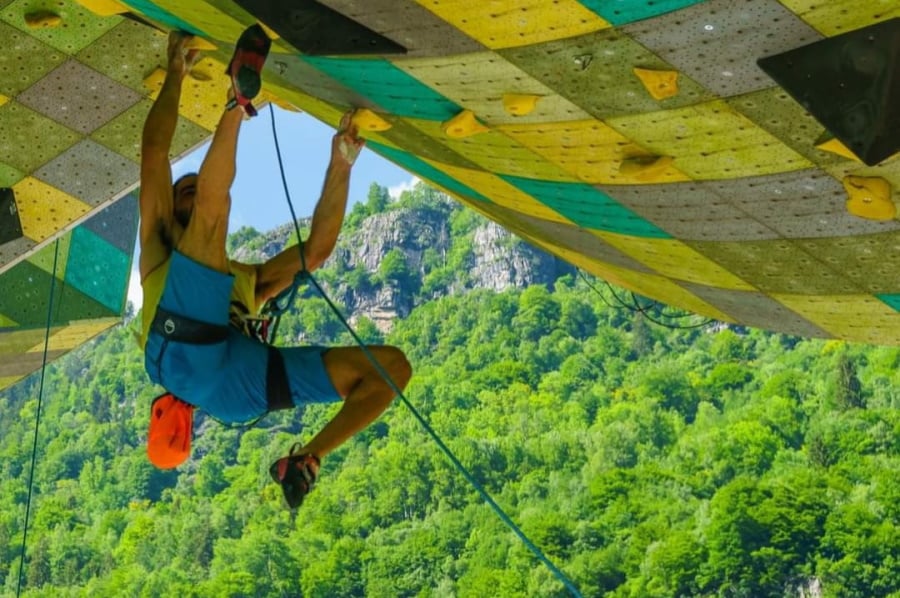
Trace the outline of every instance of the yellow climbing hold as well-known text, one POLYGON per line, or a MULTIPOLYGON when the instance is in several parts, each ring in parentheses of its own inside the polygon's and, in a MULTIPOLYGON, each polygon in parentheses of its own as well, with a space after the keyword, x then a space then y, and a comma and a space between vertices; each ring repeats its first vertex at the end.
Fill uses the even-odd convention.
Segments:
POLYGON ((625 176, 628 176, 640 181, 655 182, 668 182, 670 179, 663 176, 667 168, 671 166, 674 160, 671 156, 640 156, 624 159, 619 166, 619 173, 625 176))
POLYGON ((442 128, 445 134, 452 138, 465 138, 480 133, 488 131, 488 127, 478 122, 474 114, 471 110, 464 110, 449 120, 442 124, 442 128))
POLYGON ((366 132, 378 132, 385 131, 391 128, 392 124, 382 118, 375 113, 368 109, 360 108, 355 111, 352 117, 352 122, 358 127, 360 131, 366 132))
POLYGON ((816 144, 816 148, 821 150, 830 152, 838 155, 861 163, 862 161, 837 138, 831 138, 826 141, 816 144))
POLYGON ((116 0, 76 0, 79 4, 99 16, 111 16, 126 13, 130 11, 129 7, 116 0))
POLYGON ((145 88, 152 92, 157 92, 162 88, 166 75, 166 70, 161 68, 157 68, 148 76, 144 79, 143 84, 145 88))
POLYGON ((535 108, 541 96, 530 94, 523 94, 505 93, 502 98, 503 106, 507 113, 516 116, 523 116, 532 112, 535 108))
POLYGON ((258 23, 265 33, 270 39, 274 41, 280 38, 279 34, 273 30, 265 24, 259 21, 258 23))
POLYGON ((653 98, 659 100, 665 99, 676 95, 679 91, 677 82, 678 72, 670 70, 658 70, 638 68, 637 67, 632 70, 653 98))
POLYGON ((58 14, 48 10, 39 10, 25 15, 25 21, 27 26, 32 29, 57 27, 62 23, 62 19, 58 14))
POLYGON ((0 95, 0 106, 2 106, 8 102, 9 100, 9 98, 8 97, 1 94, 0 95))
POLYGON ((258 102, 261 106, 267 103, 271 103, 284 110, 297 113, 302 113, 301 109, 282 98, 265 87, 261 90, 258 102))
POLYGON ((843 178, 843 185, 849 196, 846 205, 847 210, 852 214, 858 217, 874 220, 892 220, 896 215, 897 209, 891 198, 891 187, 889 182, 880 177, 864 177, 849 175, 843 178))
POLYGON ((191 49, 205 51, 213 51, 217 50, 217 46, 211 42, 199 36, 194 36, 186 42, 185 47, 191 49))

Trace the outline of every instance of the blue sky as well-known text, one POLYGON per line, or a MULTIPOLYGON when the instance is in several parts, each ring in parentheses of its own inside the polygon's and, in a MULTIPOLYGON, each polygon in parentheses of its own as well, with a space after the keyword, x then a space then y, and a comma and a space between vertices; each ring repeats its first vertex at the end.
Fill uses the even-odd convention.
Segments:
MULTIPOLYGON (((259 116, 243 123, 238 144, 237 169, 236 179, 232 187, 232 209, 230 230, 234 231, 242 226, 251 226, 263 232, 290 221, 290 213, 281 181, 271 126, 270 114, 268 106, 260 110, 259 116)), ((275 119, 280 147, 291 197, 298 217, 302 218, 310 215, 319 196, 329 158, 333 129, 304 113, 289 112, 275 107, 275 119)), ((375 182, 388 188, 395 196, 405 189, 411 187, 415 180, 413 175, 387 161, 368 149, 364 149, 353 168, 348 208, 357 201, 365 201, 370 183, 375 182)), ((184 173, 198 170, 208 147, 207 143, 173 164, 173 176, 177 177, 184 173)), ((141 298, 139 277, 136 273, 137 259, 136 253, 128 293, 129 300, 139 307, 141 298)))

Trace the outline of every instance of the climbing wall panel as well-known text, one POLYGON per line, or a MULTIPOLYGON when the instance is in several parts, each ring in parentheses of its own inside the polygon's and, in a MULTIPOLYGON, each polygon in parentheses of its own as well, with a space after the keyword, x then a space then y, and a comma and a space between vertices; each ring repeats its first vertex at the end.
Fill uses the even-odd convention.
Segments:
MULTIPOLYGON (((11 384, 39 368, 41 364, 46 328, 50 327, 49 359, 53 360, 121 321, 137 227, 137 197, 130 195, 117 202, 109 211, 102 211, 75 228, 0 274, 0 284, 4 290, 0 297, 0 384, 11 384)), ((58 206, 59 201, 51 201, 51 205, 58 206)))
MULTIPOLYGON (((485 0, 324 0, 323 4, 407 51, 382 55, 308 55, 286 38, 276 40, 264 73, 264 99, 305 112, 334 127, 348 107, 365 107, 390 128, 367 134, 370 148, 534 243, 605 279, 657 300, 712 317, 795 334, 900 344, 900 220, 900 156, 867 166, 833 139, 826 127, 759 67, 757 61, 900 16, 893 0, 814 2, 810 0, 485 0)), ((304 24, 298 7, 261 0, 123 0, 132 17, 67 0, 0 0, 0 131, 0 186, 13 188, 23 235, 0 245, 0 272, 11 274, 20 267, 46 283, 53 269, 46 252, 54 238, 64 238, 57 273, 62 296, 75 305, 56 310, 76 322, 120 312, 132 238, 128 210, 117 202, 137 184, 141 128, 164 77, 166 32, 174 27, 202 36, 212 47, 185 80, 172 154, 178 156, 208 140, 224 107, 224 69, 238 33, 259 15, 281 14, 285 22, 265 24, 287 32, 299 44, 304 24), (91 270, 101 257, 109 264, 100 285, 91 270), (38 24, 33 17, 38 9, 55 13, 38 24)), ((14 304, 0 310, 0 330, 36 325, 38 303, 27 309, 14 304)), ((63 332, 68 323, 58 321, 61 352, 73 344, 63 332)), ((880 60, 895 72, 900 58, 887 52, 880 60)), ((16 273, 16 297, 31 292, 16 273)), ((17 372, 0 371, 0 380, 13 379, 17 372)), ((25 352, 37 344, 16 343, 25 352)))

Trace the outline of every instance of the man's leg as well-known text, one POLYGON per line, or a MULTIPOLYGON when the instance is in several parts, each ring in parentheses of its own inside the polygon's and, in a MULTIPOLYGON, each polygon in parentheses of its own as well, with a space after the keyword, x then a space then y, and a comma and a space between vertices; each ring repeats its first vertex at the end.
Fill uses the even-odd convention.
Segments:
MULTIPOLYGON (((323 362, 334 387, 343 399, 342 407, 332 420, 302 449, 302 453, 310 453, 322 459, 352 436, 366 427, 385 411, 397 394, 382 377, 359 346, 329 349, 323 356, 323 362)), ((370 346, 369 350, 400 390, 404 390, 412 374, 412 368, 403 352, 392 346, 370 346)))

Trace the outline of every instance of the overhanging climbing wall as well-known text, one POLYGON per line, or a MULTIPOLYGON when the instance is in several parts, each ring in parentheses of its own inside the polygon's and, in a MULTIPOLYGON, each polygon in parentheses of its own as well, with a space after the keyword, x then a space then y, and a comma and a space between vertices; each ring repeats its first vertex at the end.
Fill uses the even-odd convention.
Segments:
MULTIPOLYGON (((51 181, 53 161, 91 160, 73 171, 99 178, 105 190, 123 186, 112 174, 135 180, 139 128, 161 75, 163 35, 123 14, 130 12, 159 28, 189 30, 216 47, 196 69, 181 107, 178 152, 208 136, 222 108, 222 69, 241 30, 258 19, 279 34, 264 73, 266 97, 303 110, 334 126, 349 106, 369 108, 369 148, 439 186, 511 230, 595 274, 640 293, 707 316, 793 334, 900 344, 900 223, 896 218, 900 164, 896 155, 872 167, 863 163, 757 65, 757 61, 900 16, 896 0, 653 0, 328 0, 322 3, 409 50, 405 55, 325 56, 303 54, 306 0, 127 0, 58 1, 51 8, 61 15, 57 26, 29 28, 25 16, 39 6, 38 0, 0 0, 2 33, 17 42, 0 50, 0 93, 9 101, 0 108, 0 128, 17 132, 0 140, 0 185, 18 184, 17 197, 60 197, 61 210, 74 219, 89 205, 64 176, 51 181), (116 160, 123 166, 112 171, 87 167, 116 160)), ((47 236, 24 206, 21 210, 27 245, 47 236)), ((882 72, 898 72, 896 57, 879 54, 862 59, 864 71, 877 62, 882 72)))
POLYGON ((53 360, 119 322, 124 308, 137 227, 137 199, 132 193, 58 238, 58 251, 55 242, 33 253, 0 275, 0 374, 0 390, 41 368, 49 317, 48 360, 53 360), (50 306, 51 286, 53 301, 50 306))

